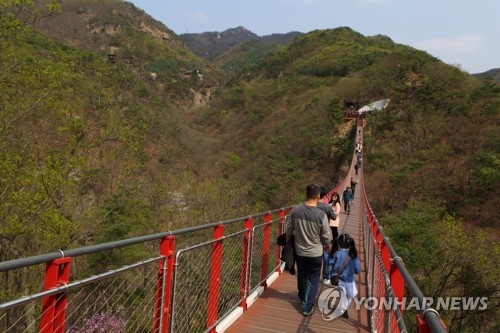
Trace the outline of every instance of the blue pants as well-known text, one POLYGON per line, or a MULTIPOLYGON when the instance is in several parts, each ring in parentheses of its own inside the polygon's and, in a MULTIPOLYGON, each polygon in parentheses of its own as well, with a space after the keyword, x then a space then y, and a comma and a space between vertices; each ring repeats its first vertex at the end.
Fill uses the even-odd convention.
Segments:
POLYGON ((322 262, 322 256, 316 257, 307 257, 297 256, 297 274, 298 292, 302 302, 303 311, 309 312, 313 308, 318 288, 318 285, 321 274, 322 262))
POLYGON ((330 279, 330 273, 332 266, 327 264, 325 260, 323 258, 323 279, 330 279))

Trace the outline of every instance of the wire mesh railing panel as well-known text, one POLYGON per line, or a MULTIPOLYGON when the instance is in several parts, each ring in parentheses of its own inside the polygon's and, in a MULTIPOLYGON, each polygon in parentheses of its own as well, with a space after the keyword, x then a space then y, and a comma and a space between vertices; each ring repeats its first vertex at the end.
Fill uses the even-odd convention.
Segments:
POLYGON ((372 284, 373 280, 369 278, 374 275, 373 274, 374 266, 374 261, 375 245, 371 236, 370 232, 368 230, 368 233, 364 236, 368 238, 367 242, 368 246, 366 248, 367 255, 366 262, 366 271, 368 284, 369 294, 370 296, 373 295, 373 290, 374 286, 372 284))
POLYGON ((155 309, 155 297, 158 267, 158 262, 153 262, 146 265, 128 270, 94 283, 72 289, 69 291, 65 326, 68 333, 111 332, 116 333, 146 333, 153 332, 153 316, 155 309))
POLYGON ((213 228, 207 228, 201 230, 193 231, 183 234, 177 235, 175 239, 175 249, 182 249, 212 240, 213 236, 213 228))
POLYGON ((264 243, 264 226, 262 225, 253 228, 253 232, 251 253, 250 278, 250 282, 249 284, 250 288, 250 292, 254 291, 262 282, 261 274, 262 276, 262 261, 263 257, 262 254, 264 243))
MULTIPOLYGON (((377 253, 378 249, 374 250, 375 261, 374 259, 373 276, 374 279, 373 284, 373 295, 378 301, 385 297, 386 291, 385 279, 383 274, 382 265, 381 259, 377 261, 377 253)), ((373 310, 372 314, 374 321, 374 329, 382 333, 385 325, 384 320, 384 310, 377 307, 373 310)))
POLYGON ((244 225, 245 219, 241 219, 241 220, 234 223, 230 224, 224 226, 224 234, 227 235, 228 235, 240 232, 240 231, 244 230, 244 225))
MULTIPOLYGON (((41 285, 43 285, 44 275, 44 265, 37 265, 33 266, 25 267, 19 269, 5 272, 0 272, 0 304, 4 302, 37 292, 41 285)), ((41 311, 40 306, 27 305, 3 311, 0 310, 0 332, 34 332, 39 329, 34 320, 39 317, 41 311)))
POLYGON ((401 331, 398 325, 398 319, 395 311, 391 311, 390 314, 390 332, 393 333, 400 333, 401 331))
POLYGON ((39 320, 41 313, 41 307, 39 303, 28 303, 28 304, 14 308, 6 310, 5 312, 0 312, 0 332, 11 333, 35 333, 39 331, 39 320))
MULTIPOLYGON (((371 233, 371 229, 369 225, 368 218, 365 211, 363 211, 363 238, 365 250, 365 256, 366 276, 370 277, 373 269, 373 265, 374 247, 373 238, 371 233)), ((368 283, 369 295, 371 295, 371 288, 372 288, 370 279, 368 278, 368 283)))
POLYGON ((224 239, 223 244, 223 250, 220 280, 220 290, 218 304, 218 319, 223 317, 235 307, 239 305, 243 299, 241 282, 243 282, 243 288, 247 281, 240 281, 244 262, 241 261, 249 261, 249 257, 243 259, 243 247, 244 233, 240 233, 232 237, 224 239))
POLYGON ((152 332, 155 297, 159 257, 136 263, 132 266, 125 266, 119 269, 72 282, 49 290, 16 299, 10 302, 0 314, 0 332, 33 333, 41 331, 79 333, 103 332, 124 333, 145 333, 152 332))
MULTIPOLYGON (((373 284, 372 286, 373 281, 372 277, 373 271, 373 264, 374 246, 370 225, 369 227, 368 217, 365 209, 363 212, 363 237, 365 252, 365 259, 366 279, 367 283, 368 297, 373 297, 373 284)), ((374 319, 372 315, 373 311, 369 309, 369 316, 370 326, 373 327, 374 325, 373 319, 374 319)))
POLYGON ((208 243, 192 249, 184 250, 178 253, 176 261, 176 270, 173 285, 173 294, 172 314, 171 318, 172 322, 172 331, 177 332, 201 332, 205 330, 208 307, 207 301, 210 287, 209 283, 211 264, 212 244, 208 243))

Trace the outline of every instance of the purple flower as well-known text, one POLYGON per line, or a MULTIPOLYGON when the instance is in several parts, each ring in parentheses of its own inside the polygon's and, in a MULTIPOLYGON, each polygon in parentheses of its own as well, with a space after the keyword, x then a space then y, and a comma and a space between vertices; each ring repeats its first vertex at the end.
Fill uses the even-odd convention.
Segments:
POLYGON ((122 319, 117 316, 113 314, 101 312, 93 315, 89 317, 82 319, 83 324, 80 328, 72 327, 67 333, 107 333, 111 332, 116 333, 125 333, 126 324, 126 320, 122 319))

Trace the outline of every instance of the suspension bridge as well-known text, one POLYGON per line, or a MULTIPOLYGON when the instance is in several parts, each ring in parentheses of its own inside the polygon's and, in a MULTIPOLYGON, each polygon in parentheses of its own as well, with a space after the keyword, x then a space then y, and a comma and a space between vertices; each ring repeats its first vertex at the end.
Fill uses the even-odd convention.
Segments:
MULTIPOLYGON (((407 332, 410 323, 419 333, 448 331, 436 310, 426 305, 424 296, 382 230, 365 194, 362 169, 360 168, 354 202, 354 208, 349 216, 341 212, 340 233, 349 233, 355 240, 358 248, 362 271, 356 281, 359 297, 385 298, 394 301, 395 306, 387 308, 356 307, 356 302, 352 302, 349 309, 350 317, 332 319, 324 315, 324 309, 317 307, 311 316, 303 316, 297 292, 296 277, 284 271, 280 247, 276 245, 276 238, 284 232, 285 222, 294 207, 286 207, 249 216, 178 230, 3 262, 0 262, 0 273, 4 284, 0 288, 0 332, 56 333, 127 332, 159 333, 174 332, 407 332), (103 258, 130 247, 156 254, 149 258, 101 272, 88 264, 103 258), (419 301, 419 311, 412 319, 403 318, 402 300, 405 295, 410 295, 419 301), (26 285, 38 286, 38 290, 29 290, 26 285)), ((333 191, 341 193, 354 173, 355 156, 344 180, 333 191)), ((358 116, 357 139, 363 139, 363 118, 358 116)), ((321 285, 318 294, 331 287, 321 285)))

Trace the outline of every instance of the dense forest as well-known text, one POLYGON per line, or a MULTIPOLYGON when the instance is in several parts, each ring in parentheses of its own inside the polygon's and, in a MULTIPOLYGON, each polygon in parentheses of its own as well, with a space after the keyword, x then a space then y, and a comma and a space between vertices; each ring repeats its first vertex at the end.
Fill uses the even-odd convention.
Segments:
MULTIPOLYGON (((0 261, 206 223, 300 202, 305 184, 315 181, 331 189, 345 174, 353 150, 354 124, 342 122, 345 103, 361 105, 383 98, 390 98, 389 109, 367 116, 364 142, 366 191, 371 204, 394 245, 426 295, 439 296, 471 295, 491 297, 486 312, 449 311, 442 315, 451 332, 496 332, 498 327, 499 258, 498 189, 500 182, 499 121, 500 89, 498 82, 489 77, 474 77, 419 50, 394 43, 388 36, 364 36, 347 27, 314 31, 296 37, 287 45, 252 41, 236 45, 212 62, 194 55, 171 30, 131 4, 118 0, 19 1, 0 0, 0 239, 0 261)), ((112 256, 92 259, 104 269, 120 262, 112 256)), ((0 299, 29 291, 0 288, 0 299)), ((120 260, 129 262, 143 255, 142 251, 128 251, 120 260)), ((22 287, 36 290, 38 285, 22 287)))

